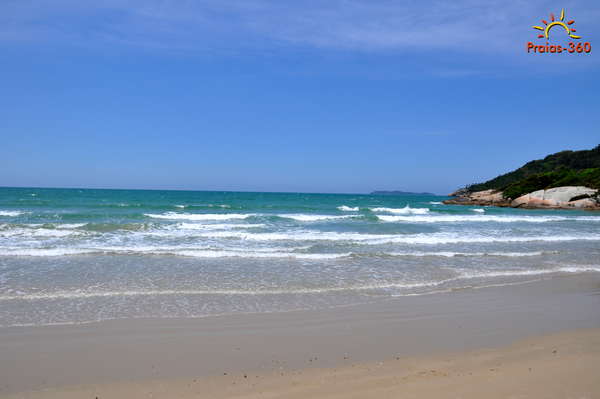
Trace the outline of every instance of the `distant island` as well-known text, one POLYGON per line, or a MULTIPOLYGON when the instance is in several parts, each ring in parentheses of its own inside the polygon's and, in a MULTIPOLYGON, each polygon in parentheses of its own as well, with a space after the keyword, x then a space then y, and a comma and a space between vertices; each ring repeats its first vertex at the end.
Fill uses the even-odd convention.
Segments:
POLYGON ((372 195, 383 195, 404 196, 435 196, 435 194, 427 192, 423 192, 419 193, 415 192, 411 192, 401 191, 396 190, 394 191, 374 191, 369 194, 372 195))
POLYGON ((519 208, 536 208, 579 209, 600 210, 600 144, 591 150, 571 151, 564 151, 549 155, 543 159, 531 161, 513 171, 482 183, 471 184, 450 194, 453 198, 443 202, 447 204, 476 205, 488 205, 519 208))

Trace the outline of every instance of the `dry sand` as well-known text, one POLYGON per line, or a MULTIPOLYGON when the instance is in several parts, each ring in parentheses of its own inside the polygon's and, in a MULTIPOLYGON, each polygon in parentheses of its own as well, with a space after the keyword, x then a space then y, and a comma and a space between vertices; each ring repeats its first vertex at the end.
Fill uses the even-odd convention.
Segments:
POLYGON ((6 398, 100 398, 310 398, 580 398, 600 398, 600 330, 592 329, 569 332, 526 340, 507 347, 431 357, 395 358, 373 363, 357 363, 347 360, 343 366, 334 368, 271 372, 266 374, 248 373, 198 378, 159 380, 79 386, 10 395, 6 398))
POLYGON ((600 277, 596 274, 549 279, 520 285, 444 293, 334 309, 273 314, 237 315, 199 319, 126 320, 67 326, 15 327, 0 329, 0 397, 13 398, 256 398, 417 397, 422 398, 591 398, 600 397, 600 277))

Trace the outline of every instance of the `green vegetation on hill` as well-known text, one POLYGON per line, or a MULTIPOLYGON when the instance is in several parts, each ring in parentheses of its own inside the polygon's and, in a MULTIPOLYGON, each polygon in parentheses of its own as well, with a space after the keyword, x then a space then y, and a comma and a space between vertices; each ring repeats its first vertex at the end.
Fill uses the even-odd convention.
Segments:
POLYGON ((466 187, 470 192, 492 189, 503 191, 505 197, 513 199, 530 192, 542 189, 563 186, 585 186, 600 189, 600 144, 591 150, 575 151, 564 151, 550 155, 541 160, 537 160, 529 162, 517 170, 505 174, 483 183, 476 184, 466 187))
POLYGON ((511 184, 503 189, 503 195, 507 198, 514 199, 520 196, 537 190, 563 186, 586 186, 592 188, 596 188, 600 189, 600 168, 590 168, 579 171, 566 168, 562 168, 556 171, 535 174, 511 184))

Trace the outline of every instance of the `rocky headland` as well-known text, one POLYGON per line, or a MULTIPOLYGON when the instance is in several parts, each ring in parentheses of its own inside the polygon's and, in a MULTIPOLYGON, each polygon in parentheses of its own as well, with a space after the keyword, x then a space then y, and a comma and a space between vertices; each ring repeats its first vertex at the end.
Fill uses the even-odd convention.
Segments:
POLYGON ((600 199, 598 190, 582 186, 563 186, 544 190, 544 189, 525 194, 513 200, 504 196, 502 191, 492 190, 493 189, 474 192, 455 192, 450 194, 453 198, 442 202, 446 204, 508 207, 532 209, 573 209, 600 210, 600 199))
POLYGON ((564 151, 550 155, 541 160, 532 161, 513 171, 499 176, 486 182, 471 185, 449 194, 452 198, 443 202, 447 204, 511 207, 516 208, 539 209, 573 209, 600 210, 600 145, 593 149, 580 151, 564 151))

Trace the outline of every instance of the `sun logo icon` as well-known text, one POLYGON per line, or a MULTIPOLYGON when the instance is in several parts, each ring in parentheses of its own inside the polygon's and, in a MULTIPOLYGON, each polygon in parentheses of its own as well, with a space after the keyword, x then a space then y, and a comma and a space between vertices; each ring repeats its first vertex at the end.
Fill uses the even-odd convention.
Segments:
POLYGON ((549 39, 549 33, 551 28, 558 26, 562 27, 566 31, 567 35, 574 39, 580 39, 581 37, 574 34, 571 32, 576 32, 576 28, 570 27, 575 21, 571 20, 565 23, 564 21, 565 17, 565 12, 563 8, 561 11, 560 20, 556 21, 553 13, 550 14, 551 21, 549 24, 546 20, 542 20, 545 26, 546 27, 537 26, 533 26, 533 29, 539 30, 544 32, 544 34, 539 34, 537 38, 544 38, 549 39))

